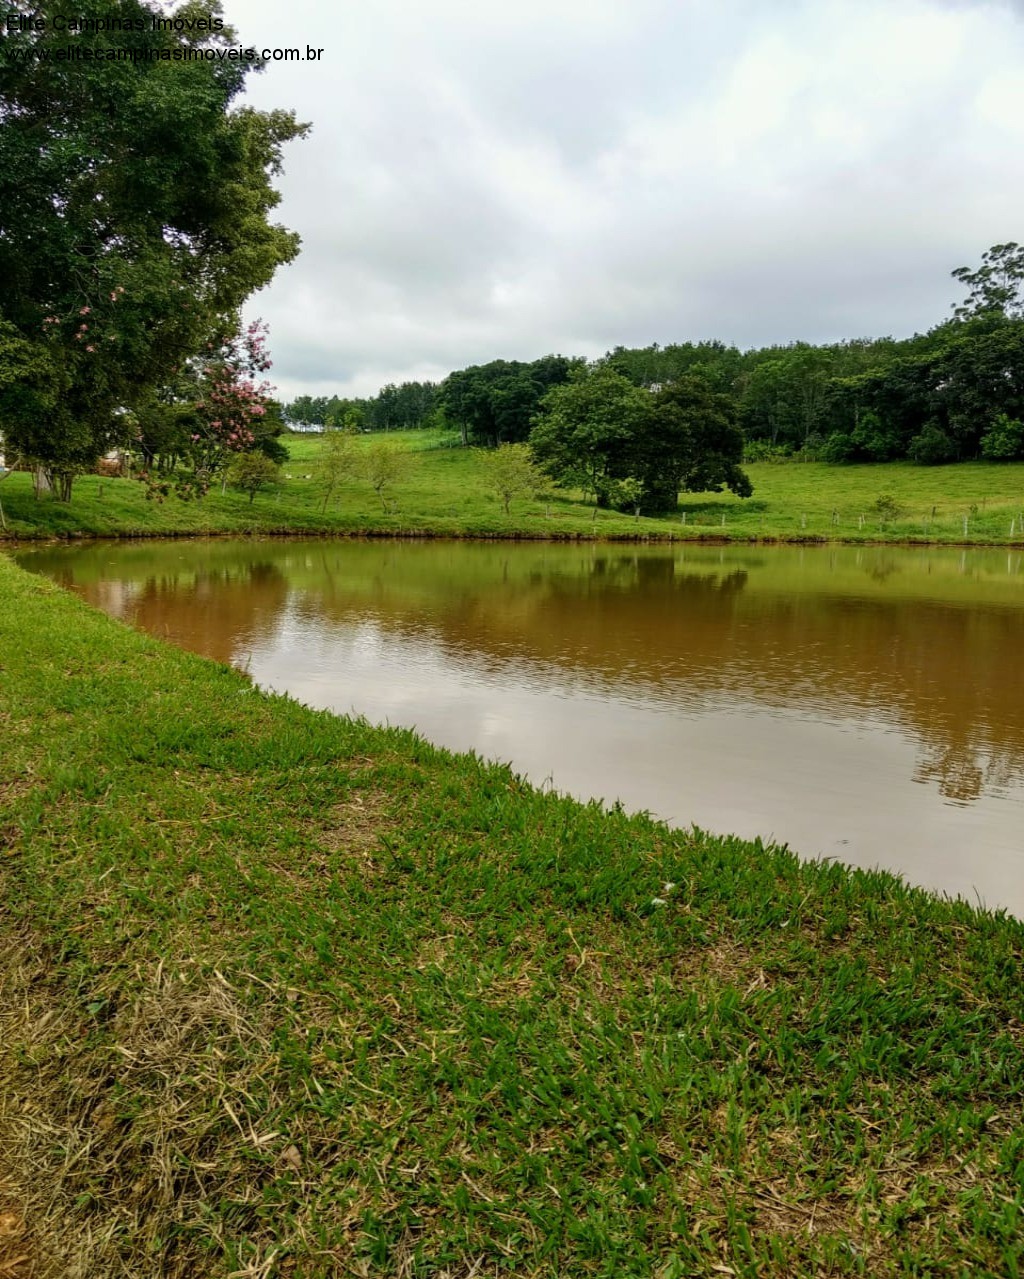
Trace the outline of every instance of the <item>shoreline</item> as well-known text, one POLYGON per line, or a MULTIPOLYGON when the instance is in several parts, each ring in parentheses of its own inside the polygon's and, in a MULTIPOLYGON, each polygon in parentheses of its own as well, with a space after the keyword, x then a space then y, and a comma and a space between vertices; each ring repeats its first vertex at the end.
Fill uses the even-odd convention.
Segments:
POLYGON ((800 859, 786 848, 680 828, 536 789, 502 765, 436 748, 409 731, 373 727, 255 689, 241 673, 135 632, 0 556, 0 801, 0 986, 6 1033, 0 1037, 0 1205, 43 1274, 229 1274, 279 1255, 282 1272, 395 1274, 413 1246, 426 1273, 472 1258, 546 1279, 592 1275, 594 1257, 615 1255, 620 1273, 704 1273, 727 1265, 736 1275, 1005 1272, 1008 1257, 1024 1260, 1015 1202, 1021 1170, 1024 920, 913 888, 893 874, 800 859))
MULTIPOLYGON (((750 464, 754 496, 743 501, 728 493, 682 493, 676 513, 649 518, 585 505, 579 493, 560 491, 515 500, 508 514, 492 486, 483 450, 439 448, 436 433, 417 431, 392 435, 390 444, 403 455, 406 477, 382 498, 357 474, 325 508, 317 478, 320 439, 290 438, 286 442, 293 455, 277 487, 258 493, 253 503, 235 489, 211 491, 202 501, 150 501, 137 480, 83 475, 77 479, 70 505, 34 497, 27 475, 13 474, 0 485, 7 532, 0 543, 199 536, 341 537, 664 544, 751 545, 878 545, 1024 548, 1024 464, 964 463, 942 469, 899 463, 831 467, 820 463, 750 464)), ((357 452, 370 446, 367 436, 357 442, 357 452)))
POLYGON ((627 533, 588 534, 584 533, 536 533, 526 530, 506 532, 459 532, 423 529, 380 529, 368 528, 321 531, 299 528, 270 528, 250 530, 174 530, 156 531, 134 530, 121 533, 69 532, 61 534, 41 533, 37 536, 0 534, 0 552, 41 545, 112 542, 230 540, 261 540, 366 541, 383 540, 476 542, 577 543, 639 545, 677 545, 696 544, 714 546, 806 547, 853 546, 911 549, 928 548, 1014 550, 1024 551, 1024 539, 1004 540, 948 540, 917 538, 890 539, 784 535, 766 536, 706 534, 686 535, 652 533, 631 535, 627 533))

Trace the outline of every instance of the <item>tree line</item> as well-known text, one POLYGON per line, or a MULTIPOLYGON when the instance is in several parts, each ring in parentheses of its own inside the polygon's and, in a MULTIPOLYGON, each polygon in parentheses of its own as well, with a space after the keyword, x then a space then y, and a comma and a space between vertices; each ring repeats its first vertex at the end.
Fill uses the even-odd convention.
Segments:
POLYGON ((439 390, 437 383, 410 381, 398 385, 391 383, 384 386, 376 396, 356 398, 302 395, 283 406, 284 415, 289 425, 301 427, 334 427, 357 431, 385 431, 411 429, 438 424, 439 390))
POLYGON ((928 465, 974 459, 1010 460, 1024 457, 1024 248, 1012 242, 989 248, 977 268, 960 267, 951 273, 968 291, 950 318, 924 333, 903 340, 862 338, 818 345, 801 342, 745 350, 714 340, 611 350, 595 362, 553 354, 531 362, 497 360, 455 371, 439 384, 409 383, 385 387, 378 397, 349 401, 304 396, 284 409, 287 419, 311 423, 351 423, 370 430, 442 425, 458 431, 464 443, 489 447, 531 441, 551 466, 554 422, 565 421, 568 401, 556 393, 559 386, 589 384, 589 425, 576 427, 577 469, 591 490, 599 478, 582 436, 607 434, 645 416, 623 384, 649 392, 648 410, 675 401, 674 417, 666 411, 659 424, 630 427, 637 456, 623 461, 621 439, 607 463, 609 481, 628 468, 646 470, 652 487, 660 440, 668 457, 683 398, 691 410, 728 428, 727 454, 735 456, 735 431, 748 461, 790 457, 839 463, 907 459, 928 465))

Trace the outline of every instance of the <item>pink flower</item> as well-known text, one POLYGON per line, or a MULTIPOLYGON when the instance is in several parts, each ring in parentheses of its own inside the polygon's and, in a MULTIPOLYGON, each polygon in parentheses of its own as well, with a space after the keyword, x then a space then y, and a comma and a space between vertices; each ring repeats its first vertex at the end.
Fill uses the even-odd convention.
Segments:
POLYGON ((88 343, 85 348, 89 353, 95 353, 96 347, 88 343))
POLYGON ((86 315, 90 313, 91 309, 89 306, 83 306, 80 311, 80 315, 86 315))
POLYGON ((116 301, 118 297, 117 291, 111 292, 109 296, 111 301, 116 301))
POLYGON ((192 434, 190 439, 194 442, 198 441, 201 437, 197 434, 192 434))

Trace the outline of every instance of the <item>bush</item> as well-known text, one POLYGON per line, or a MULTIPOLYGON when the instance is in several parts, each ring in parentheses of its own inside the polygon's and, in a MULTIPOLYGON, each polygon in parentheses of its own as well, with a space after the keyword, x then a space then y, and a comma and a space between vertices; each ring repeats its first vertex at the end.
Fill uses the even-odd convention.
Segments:
POLYGON ((1001 461, 1018 459, 1024 457, 1024 424, 1019 420, 1010 418, 1004 413, 1000 413, 981 440, 981 453, 984 458, 991 461, 1001 461))
POLYGON ((821 450, 821 460, 827 463, 840 464, 856 461, 857 448, 852 436, 847 433, 833 433, 827 439, 821 450))
POLYGON ((909 443, 908 455, 911 460, 921 465, 938 465, 956 460, 957 451, 956 445, 944 431, 935 424, 929 424, 909 443))
POLYGON ((778 463, 788 461, 791 455, 787 447, 759 439, 757 440, 747 440, 744 445, 743 456, 743 463, 757 463, 761 462, 778 463))
POLYGON ((509 514, 511 501, 518 497, 531 497, 545 486, 546 477, 534 461, 529 446, 523 443, 503 445, 485 457, 486 473, 489 486, 502 501, 505 514, 509 514))
POLYGON ((817 462, 823 460, 823 453, 826 443, 825 439, 818 433, 813 432, 807 436, 801 447, 792 454, 793 461, 808 462, 817 462))
POLYGON ((239 453, 232 461, 227 473, 228 482, 248 493, 250 505, 256 494, 261 488, 278 480, 280 471, 278 465, 260 451, 239 453))
POLYGON ((886 493, 879 496, 870 508, 879 518, 883 525, 890 521, 900 518, 904 513, 904 509, 894 495, 886 493))

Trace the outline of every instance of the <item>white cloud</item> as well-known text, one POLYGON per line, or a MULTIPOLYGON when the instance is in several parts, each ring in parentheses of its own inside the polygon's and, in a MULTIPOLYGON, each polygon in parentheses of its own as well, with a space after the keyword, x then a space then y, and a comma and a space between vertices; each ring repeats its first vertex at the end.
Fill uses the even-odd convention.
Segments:
POLYGON ((915 331, 942 319, 957 294, 948 272, 997 241, 1024 237, 1011 218, 1024 204, 1024 175, 1019 164, 1024 29, 1009 4, 942 0, 840 0, 726 1, 529 0, 513 6, 455 0, 381 0, 332 12, 307 0, 289 5, 287 27, 269 0, 228 0, 227 11, 246 43, 324 47, 321 63, 276 64, 252 82, 249 98, 259 106, 290 106, 315 125, 310 140, 288 147, 279 217, 303 235, 304 251, 249 308, 270 320, 278 379, 286 395, 322 389, 372 392, 387 378, 423 376, 499 356, 528 358, 551 350, 596 354, 613 344, 715 337, 746 344, 915 331))

